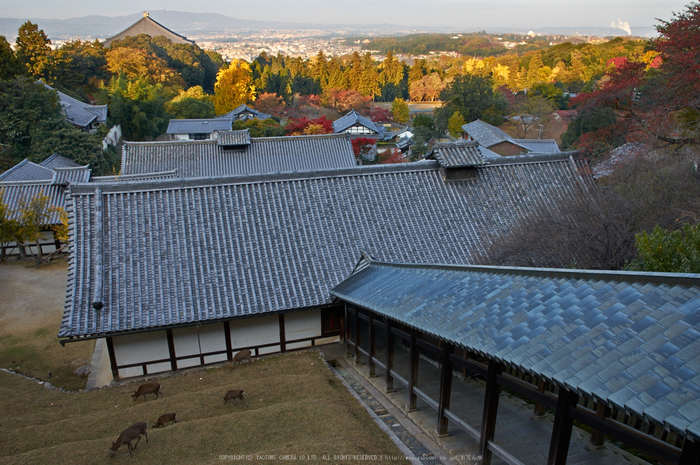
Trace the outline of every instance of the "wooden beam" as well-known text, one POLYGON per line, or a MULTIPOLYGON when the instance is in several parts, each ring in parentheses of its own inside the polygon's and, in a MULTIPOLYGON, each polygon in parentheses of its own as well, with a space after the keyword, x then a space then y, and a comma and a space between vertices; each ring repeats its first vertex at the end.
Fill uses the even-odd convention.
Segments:
POLYGON ((373 377, 376 376, 376 366, 373 360, 375 356, 376 342, 376 337, 374 325, 374 312, 370 312, 368 320, 369 346, 368 356, 369 370, 369 377, 373 377))
POLYGON ((394 367, 394 347, 395 343, 394 339, 394 335, 392 331, 392 325, 391 320, 387 319, 386 328, 386 371, 385 375, 386 379, 386 393, 394 392, 394 388, 393 383, 394 379, 391 373, 394 367))
POLYGON ((448 434, 448 419, 444 412, 450 408, 450 403, 453 365, 450 356, 454 350, 452 344, 443 341, 441 361, 440 388, 440 392, 438 406, 437 431, 439 436, 443 436, 448 434))
POLYGON ((349 306, 346 302, 344 305, 345 322, 346 320, 345 331, 345 356, 347 357, 351 355, 350 342, 351 344, 351 330, 350 317, 351 311, 349 306))
POLYGON ((559 390, 555 418, 553 426, 548 457, 547 465, 565 465, 566 463, 573 425, 573 418, 570 410, 575 409, 578 401, 578 395, 570 391, 560 387, 559 390))
MULTIPOLYGON (((534 409, 534 415, 540 417, 545 415, 546 407, 543 403, 537 402, 536 401, 534 409)), ((548 382, 542 379, 539 379, 537 388, 539 393, 544 393, 548 388, 548 382)))
POLYGON ((417 410, 417 396, 413 388, 416 386, 418 377, 419 355, 420 353, 419 348, 416 342, 417 338, 416 336, 417 332, 415 329, 411 328, 410 333, 410 359, 409 374, 408 397, 408 411, 411 412, 417 410))
POLYGON ((115 352, 112 337, 106 337, 106 342, 110 361, 111 369, 113 376, 114 380, 120 380, 117 364, 115 352))
POLYGON ((286 352, 286 344, 285 323, 284 314, 280 312, 279 317, 279 331, 280 347, 280 351, 282 352, 286 352))
POLYGON ((224 328, 224 332, 226 348, 226 354, 228 362, 233 360, 233 356, 232 343, 230 329, 230 324, 227 320, 223 324, 224 328))
POLYGON ((488 370, 486 378, 486 385, 480 442, 480 454, 482 457, 482 465, 490 465, 492 456, 492 452, 488 447, 488 442, 494 439, 500 391, 500 386, 497 380, 498 376, 502 371, 502 365, 496 361, 490 360, 488 366, 488 370))
MULTIPOLYGON (((605 433, 594 428, 591 434, 590 443, 595 446, 603 446, 605 439, 605 433)), ((610 416, 611 411, 609 407, 601 402, 598 402, 596 406, 596 419, 603 420, 610 416)))
POLYGON ((360 347, 361 343, 360 332, 360 312, 359 308, 355 307, 355 317, 354 321, 355 339, 355 350, 354 354, 355 358, 354 364, 359 366, 362 362, 361 360, 360 347))
POLYGON ((172 371, 177 371, 177 358, 175 350, 173 333, 172 329, 167 329, 166 334, 168 346, 170 362, 172 371))

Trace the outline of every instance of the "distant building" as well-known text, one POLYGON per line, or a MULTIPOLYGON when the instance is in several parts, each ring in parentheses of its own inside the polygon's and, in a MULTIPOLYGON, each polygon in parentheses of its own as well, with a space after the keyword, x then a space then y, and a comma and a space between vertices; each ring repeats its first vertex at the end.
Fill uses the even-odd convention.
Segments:
POLYGON ((546 154, 559 153, 560 149, 553 139, 517 139, 513 138, 502 130, 480 120, 476 120, 461 126, 464 133, 464 139, 477 142, 482 147, 500 156, 507 156, 531 154, 546 154))
POLYGON ((105 40, 104 47, 109 47, 113 41, 125 39, 126 37, 135 36, 141 34, 145 34, 152 37, 163 36, 169 39, 174 43, 195 45, 194 41, 190 40, 185 37, 174 32, 150 18, 148 11, 143 13, 143 18, 138 21, 123 31, 112 37, 105 40))
POLYGON ((243 104, 225 114, 216 117, 217 119, 224 118, 228 118, 234 121, 240 120, 245 121, 255 119, 263 120, 271 118, 271 115, 259 112, 259 111, 244 104, 243 104))
POLYGON ((215 139, 219 131, 230 131, 232 128, 232 119, 228 118, 213 118, 211 119, 171 119, 168 126, 166 133, 172 141, 195 140, 202 140, 215 139))
POLYGON ((37 81, 49 89, 57 92, 62 111, 68 122, 73 124, 80 129, 86 132, 95 132, 98 126, 106 121, 108 112, 108 105, 92 105, 73 98, 62 92, 56 90, 41 81, 37 81))
POLYGON ((347 113, 347 114, 333 122, 333 129, 335 133, 346 133, 352 136, 360 136, 378 138, 383 139, 386 131, 383 125, 374 122, 358 113, 354 109, 347 113))

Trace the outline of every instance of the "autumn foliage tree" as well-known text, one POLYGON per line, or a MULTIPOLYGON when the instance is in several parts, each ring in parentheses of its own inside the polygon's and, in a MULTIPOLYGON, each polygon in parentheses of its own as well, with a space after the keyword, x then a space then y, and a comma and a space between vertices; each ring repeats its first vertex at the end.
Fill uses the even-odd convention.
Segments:
POLYGON ((333 132, 332 122, 324 116, 315 119, 311 119, 304 117, 291 119, 285 127, 286 134, 291 136, 296 135, 332 134, 333 132))
POLYGON ((255 100, 255 88, 253 84, 251 69, 248 63, 242 60, 233 60, 227 67, 223 67, 218 71, 215 87, 214 103, 216 115, 224 114, 243 104, 255 100))

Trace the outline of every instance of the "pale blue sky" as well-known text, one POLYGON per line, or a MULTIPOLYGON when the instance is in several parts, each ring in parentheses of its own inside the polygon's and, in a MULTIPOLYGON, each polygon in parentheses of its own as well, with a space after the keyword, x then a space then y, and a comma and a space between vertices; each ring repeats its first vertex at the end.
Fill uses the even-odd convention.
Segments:
POLYGON ((369 24, 389 23, 410 26, 444 26, 468 29, 502 27, 512 28, 569 27, 607 27, 612 24, 627 23, 632 28, 658 25, 656 18, 670 20, 673 12, 682 12, 689 1, 679 0, 499 0, 493 1, 473 0, 347 0, 209 0, 202 2, 187 0, 122 0, 111 2, 88 0, 0 0, 0 18, 51 18, 62 19, 90 15, 123 16, 144 11, 166 9, 186 12, 219 13, 239 19, 316 23, 369 24))

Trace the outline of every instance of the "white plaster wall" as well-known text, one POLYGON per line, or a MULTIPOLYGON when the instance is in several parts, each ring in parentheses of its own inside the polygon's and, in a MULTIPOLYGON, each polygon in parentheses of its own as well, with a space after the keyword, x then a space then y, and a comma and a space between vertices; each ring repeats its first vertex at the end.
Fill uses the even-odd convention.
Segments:
MULTIPOLYGON (((217 323, 202 326, 200 330, 200 339, 201 349, 203 353, 219 351, 226 351, 226 344, 224 327, 223 323, 217 323)), ((205 364, 227 361, 227 356, 224 352, 223 354, 217 355, 205 356, 204 359, 205 364)))
MULTIPOLYGON (((169 353, 167 341, 167 337, 165 331, 141 333, 114 337, 113 342, 115 357, 118 365, 138 363, 150 360, 169 359, 169 353)), ((119 369, 119 377, 125 377, 140 376, 144 374, 141 366, 131 368, 119 369)), ((171 365, 169 361, 167 362, 147 365, 148 374, 171 370, 171 365)))
POLYGON ((194 327, 186 327, 173 329, 173 340, 176 357, 191 355, 197 355, 197 357, 177 361, 178 369, 201 365, 200 364, 199 353, 199 344, 197 334, 194 327))
POLYGON ((270 347, 260 349, 260 354, 267 354, 281 351, 279 344, 280 340, 279 335, 279 317, 275 315, 258 317, 239 320, 229 322, 230 328, 232 346, 235 354, 240 347, 247 347, 271 343, 279 343, 270 347))
MULTIPOLYGON (((295 312, 285 314, 285 340, 288 341, 310 337, 316 337, 321 335, 321 309, 312 309, 307 311, 295 312)), ((295 349, 311 346, 311 341, 296 343, 286 343, 287 349, 295 349)))

